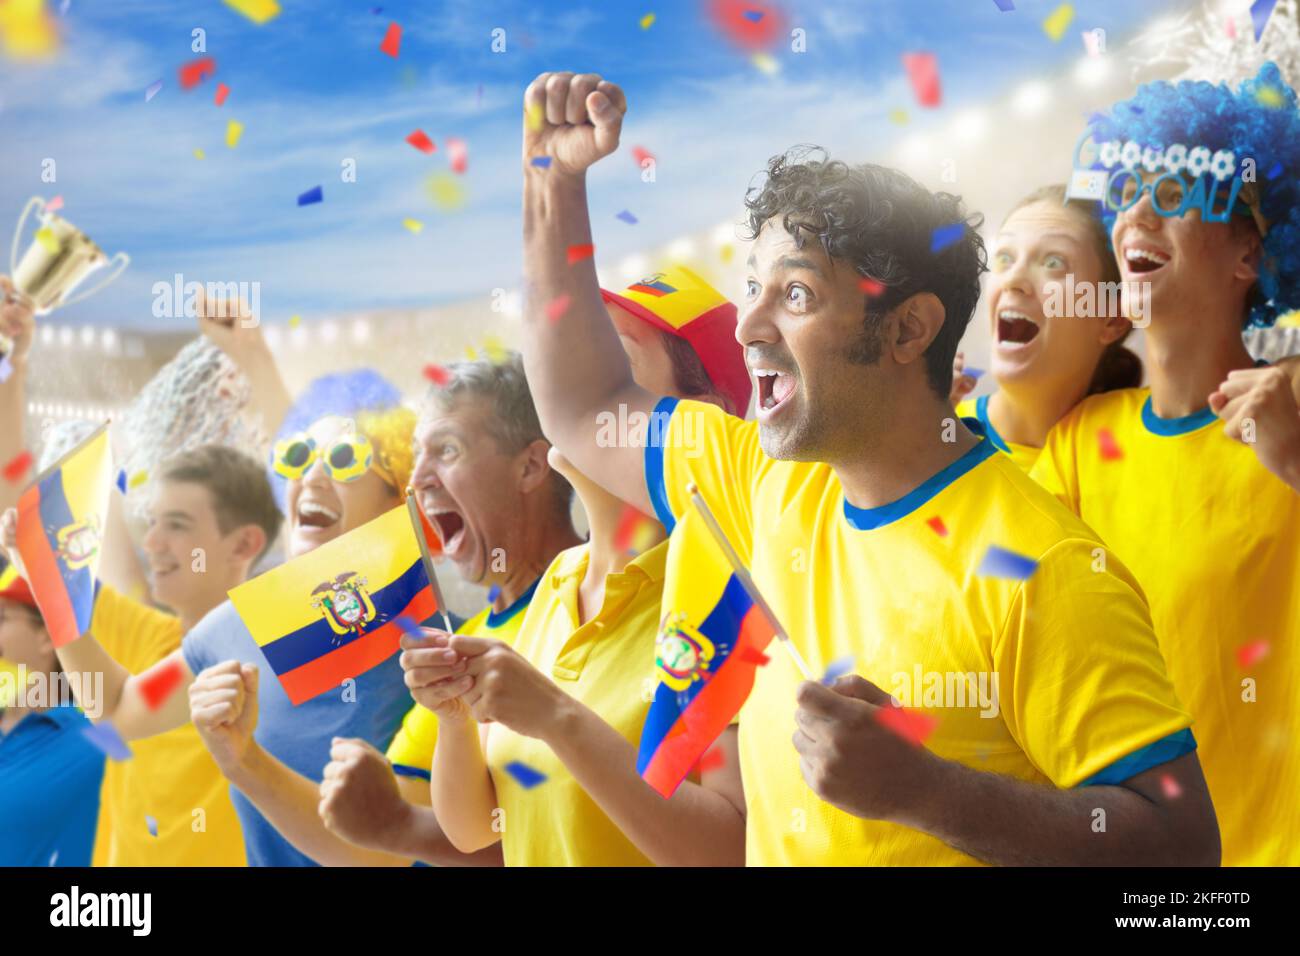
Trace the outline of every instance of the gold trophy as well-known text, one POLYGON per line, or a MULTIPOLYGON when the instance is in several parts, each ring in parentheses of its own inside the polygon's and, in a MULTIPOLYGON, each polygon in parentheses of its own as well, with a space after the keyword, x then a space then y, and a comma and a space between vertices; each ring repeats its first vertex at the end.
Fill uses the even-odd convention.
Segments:
MULTIPOLYGON (((120 276, 129 263, 129 256, 120 252, 109 259, 93 241, 71 223, 46 209, 46 201, 40 197, 32 197, 25 207, 15 233, 11 250, 10 274, 16 290, 32 302, 35 312, 42 315, 82 300, 96 293, 120 276), (18 255, 19 242, 28 218, 38 206, 39 227, 34 239, 19 260, 18 255), (91 273, 110 263, 115 267, 96 285, 70 297, 70 293, 91 273)), ((13 344, 0 332, 0 355, 8 354, 13 344)))

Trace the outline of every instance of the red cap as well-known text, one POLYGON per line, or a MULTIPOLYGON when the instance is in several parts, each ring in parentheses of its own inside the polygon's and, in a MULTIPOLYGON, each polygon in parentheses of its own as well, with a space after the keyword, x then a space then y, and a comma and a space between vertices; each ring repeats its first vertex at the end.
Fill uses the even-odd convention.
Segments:
POLYGON ((39 610, 28 584, 25 579, 8 569, 5 573, 0 574, 0 599, 8 599, 25 605, 35 610, 39 610))

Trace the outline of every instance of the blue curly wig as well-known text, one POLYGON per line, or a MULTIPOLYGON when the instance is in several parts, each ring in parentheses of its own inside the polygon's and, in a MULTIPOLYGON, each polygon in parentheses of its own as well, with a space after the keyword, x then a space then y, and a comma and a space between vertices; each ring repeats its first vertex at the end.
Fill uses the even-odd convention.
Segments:
MULTIPOLYGON (((310 426, 325 416, 355 417, 362 412, 384 412, 401 406, 401 392, 384 377, 370 369, 358 369, 350 371, 326 375, 313 380, 296 400, 286 415, 272 443, 290 435, 308 430, 310 426)), ((286 508, 286 479, 269 466, 272 459, 268 456, 268 474, 277 503, 283 513, 286 508)))
MULTIPOLYGON (((1284 81, 1277 65, 1265 62, 1254 79, 1244 81, 1235 93, 1227 84, 1216 85, 1203 81, 1155 82, 1142 85, 1132 98, 1115 104, 1107 114, 1094 114, 1088 129, 1097 144, 1108 141, 1135 142, 1158 150, 1176 144, 1207 147, 1210 151, 1228 150, 1235 154, 1238 174, 1246 158, 1253 160, 1260 197, 1260 211, 1270 227, 1263 241, 1263 259, 1245 325, 1268 328, 1282 315, 1300 306, 1300 178, 1300 119, 1296 94, 1284 81)), ((1103 200, 1101 212, 1109 233, 1117 215, 1103 200)))

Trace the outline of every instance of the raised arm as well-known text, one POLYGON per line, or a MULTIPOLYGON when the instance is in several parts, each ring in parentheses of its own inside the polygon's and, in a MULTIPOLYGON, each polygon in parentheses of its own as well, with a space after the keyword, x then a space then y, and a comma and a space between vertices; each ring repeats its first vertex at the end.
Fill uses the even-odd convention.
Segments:
POLYGON ((626 100, 620 88, 594 74, 548 73, 538 76, 526 90, 523 142, 524 194, 524 256, 526 288, 524 350, 525 368, 543 430, 554 445, 583 472, 616 496, 647 513, 652 513, 642 465, 643 448, 599 446, 597 417, 602 411, 650 414, 658 398, 634 384, 627 358, 601 299, 593 256, 569 264, 569 247, 590 245, 593 241, 586 192, 586 169, 617 149, 626 100), (550 156, 549 166, 533 165, 531 159, 550 156))
MULTIPOLYGON (((0 373, 0 467, 10 465, 25 449, 25 410, 28 358, 35 330, 34 311, 30 301, 15 289, 9 277, 0 275, 0 351, 5 357, 0 360, 8 375, 0 373), (5 339, 9 342, 7 353, 3 352, 5 339)), ((30 465, 23 473, 11 476, 10 480, 0 481, 0 511, 15 506, 27 480, 36 473, 30 465)))
POLYGON ((229 357, 249 381, 252 393, 252 402, 261 419, 267 437, 273 439, 292 404, 292 399, 260 327, 260 316, 254 316, 248 304, 241 299, 208 299, 201 288, 197 297, 197 315, 200 331, 229 357))

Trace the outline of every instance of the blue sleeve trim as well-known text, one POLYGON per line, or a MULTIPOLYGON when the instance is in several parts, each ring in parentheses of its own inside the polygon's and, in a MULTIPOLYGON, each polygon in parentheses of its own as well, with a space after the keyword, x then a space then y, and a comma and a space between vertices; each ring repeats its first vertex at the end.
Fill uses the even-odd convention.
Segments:
POLYGON ((392 764, 392 768, 395 774, 399 776, 415 777, 427 781, 431 781, 431 771, 427 770, 422 770, 418 768, 402 764, 392 764))
POLYGON ((1115 785, 1162 764, 1169 762, 1195 750, 1197 745, 1190 729, 1186 728, 1137 750, 1118 760, 1078 785, 1080 787, 1102 785, 1115 785))
POLYGON ((675 525, 675 518, 669 503, 664 476, 664 444, 667 439, 669 422, 679 400, 671 397, 663 397, 657 403, 652 413, 647 434, 647 442, 644 460, 647 491, 657 516, 667 533, 671 534, 675 525))

